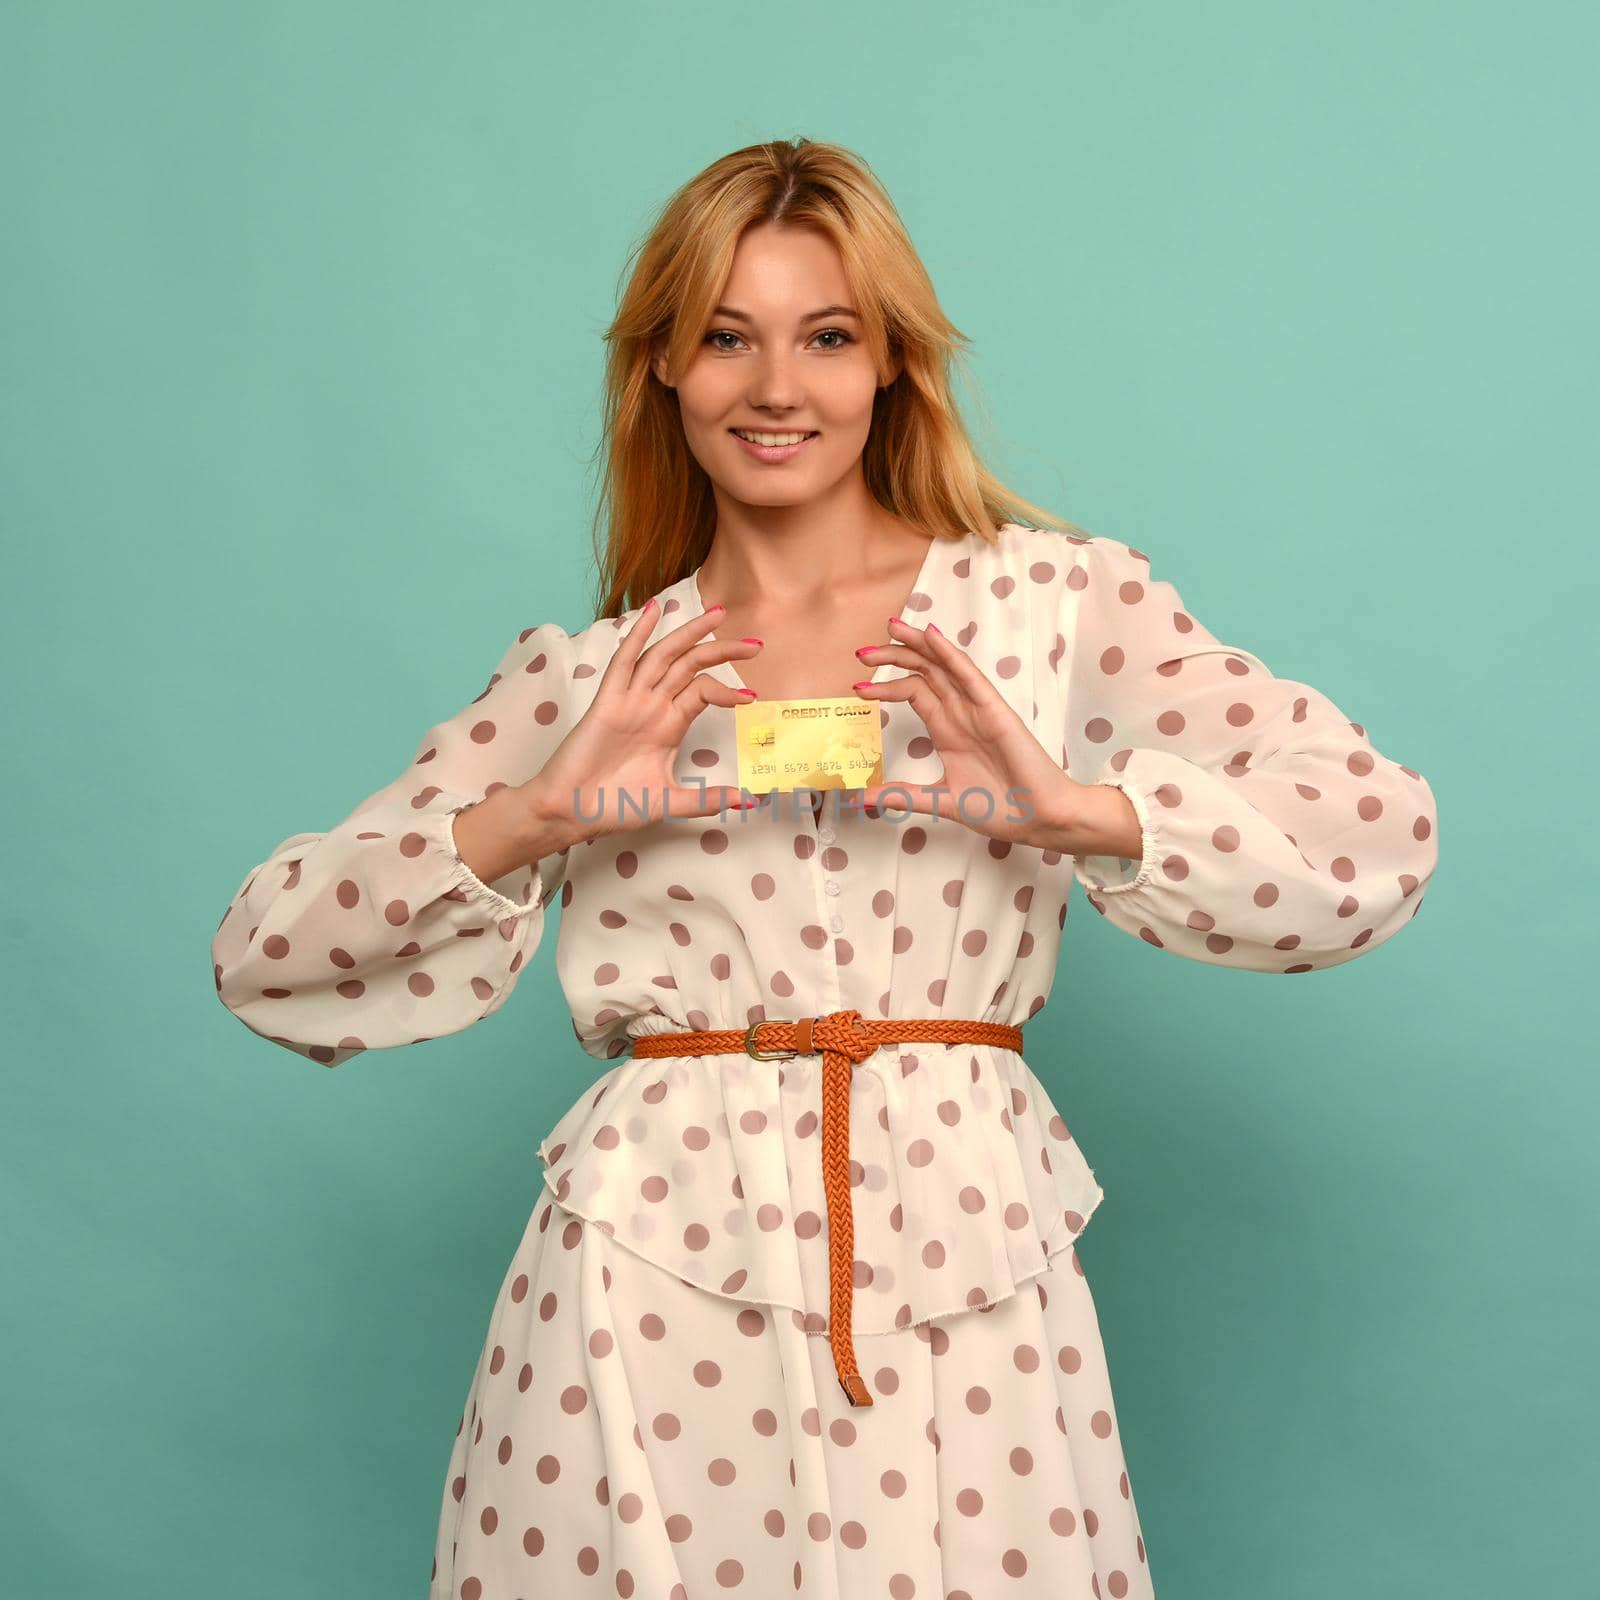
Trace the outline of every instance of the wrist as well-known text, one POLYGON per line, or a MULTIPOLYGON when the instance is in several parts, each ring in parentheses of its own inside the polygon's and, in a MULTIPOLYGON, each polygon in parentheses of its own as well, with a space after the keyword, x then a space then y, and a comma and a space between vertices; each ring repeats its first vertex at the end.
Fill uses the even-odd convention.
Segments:
POLYGON ((517 789, 521 804, 523 842, 532 861, 564 849, 589 837, 573 816, 571 803, 563 804, 554 787, 540 774, 517 789))
POLYGON ((1048 786, 1031 792, 1034 814, 1028 825, 1025 842, 1044 850, 1071 854, 1070 844, 1081 834, 1078 794, 1085 786, 1072 779, 1064 772, 1057 770, 1048 786))
POLYGON ((1070 857, 1100 855, 1139 860, 1143 852, 1143 836, 1138 814, 1125 792, 1107 783, 1082 784, 1063 773, 1061 787, 1053 789, 1042 810, 1036 843, 1070 857))

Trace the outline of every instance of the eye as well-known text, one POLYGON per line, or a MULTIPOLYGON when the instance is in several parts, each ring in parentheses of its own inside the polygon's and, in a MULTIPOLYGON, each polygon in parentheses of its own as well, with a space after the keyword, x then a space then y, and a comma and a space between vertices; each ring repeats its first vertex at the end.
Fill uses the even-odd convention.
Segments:
MULTIPOLYGON (((741 342, 739 335, 730 329, 712 329, 705 337, 702 343, 719 351, 731 353, 733 347, 715 342, 725 337, 741 342)), ((840 342, 823 345, 824 350, 835 351, 855 342, 854 337, 844 330, 837 328, 820 330, 815 339, 821 339, 832 336, 840 342)))

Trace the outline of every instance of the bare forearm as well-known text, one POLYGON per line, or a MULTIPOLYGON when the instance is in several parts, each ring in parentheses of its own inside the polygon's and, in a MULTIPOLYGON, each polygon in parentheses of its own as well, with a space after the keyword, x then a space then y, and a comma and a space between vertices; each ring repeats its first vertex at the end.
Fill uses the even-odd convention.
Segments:
POLYGON ((455 848, 462 861, 483 883, 493 883, 510 871, 561 850, 573 842, 572 829, 546 814, 527 785, 517 788, 502 788, 454 817, 455 848))
POLYGON ((1103 855, 1138 860, 1143 853, 1143 839, 1138 816, 1129 798, 1120 790, 1105 784, 1081 784, 1062 777, 1071 786, 1054 798, 1039 841, 1040 845, 1073 856, 1103 855))

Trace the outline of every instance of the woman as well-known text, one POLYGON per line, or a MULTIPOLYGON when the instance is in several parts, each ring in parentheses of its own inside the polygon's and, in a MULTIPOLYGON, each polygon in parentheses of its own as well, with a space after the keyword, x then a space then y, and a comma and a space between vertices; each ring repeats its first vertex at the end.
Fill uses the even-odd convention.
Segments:
POLYGON ((323 1064, 460 1030, 504 1004, 561 889, 557 967, 581 1048, 610 1067, 540 1144, 546 1183, 500 1291, 449 1463, 433 1567, 435 1600, 582 1595, 1113 1596, 1153 1594, 1093 1303, 1074 1245, 1103 1191, 1020 1049, 1020 1028, 1049 997, 1072 877, 1111 923, 1157 948, 1218 966, 1306 973, 1370 952, 1414 916, 1436 860, 1433 795, 1423 777, 1381 754, 1327 697, 1212 636, 1128 545, 1018 521, 1035 510, 983 471, 959 422, 947 375, 958 345, 889 200, 857 157, 800 140, 735 151, 674 195, 642 249, 610 337, 607 586, 598 621, 572 635, 548 620, 518 635, 479 699, 425 734, 414 763, 329 832, 291 836, 243 884, 214 941, 220 998, 252 1029, 323 1064), (741 784, 741 767, 819 713, 815 700, 863 743, 859 785, 741 784))

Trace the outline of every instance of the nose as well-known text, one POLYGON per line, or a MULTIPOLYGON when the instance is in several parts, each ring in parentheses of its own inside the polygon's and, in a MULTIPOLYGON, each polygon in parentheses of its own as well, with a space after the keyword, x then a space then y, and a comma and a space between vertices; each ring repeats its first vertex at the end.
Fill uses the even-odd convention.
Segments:
POLYGON ((763 353, 752 366, 748 396, 751 406, 765 412, 779 414, 793 412, 804 403, 804 387, 798 360, 789 352, 779 349, 772 349, 763 353))

